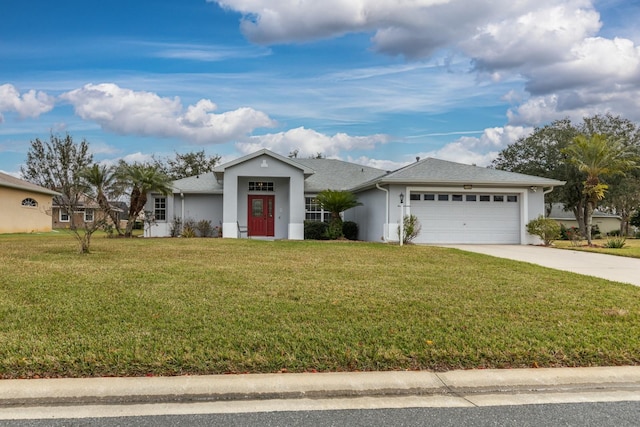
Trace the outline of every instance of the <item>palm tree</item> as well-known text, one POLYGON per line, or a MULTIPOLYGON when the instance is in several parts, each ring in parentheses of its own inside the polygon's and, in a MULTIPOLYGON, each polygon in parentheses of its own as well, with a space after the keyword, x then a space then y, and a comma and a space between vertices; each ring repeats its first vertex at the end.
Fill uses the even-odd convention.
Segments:
POLYGON ((363 204, 358 202, 356 196, 352 193, 347 191, 325 190, 316 195, 316 200, 324 210, 331 212, 331 220, 329 226, 329 237, 335 239, 343 237, 341 212, 363 204))
POLYGON ((131 165, 124 163, 120 165, 119 177, 131 189, 130 196, 129 213, 129 218, 125 232, 125 237, 131 237, 133 228, 135 224, 135 220, 143 209, 147 201, 147 194, 151 192, 167 195, 171 193, 172 189, 170 178, 156 167, 152 165, 135 163, 131 165))
POLYGON ((608 185, 602 182, 601 178, 606 176, 623 175, 628 170, 636 167, 633 151, 617 140, 609 140, 605 134, 594 134, 589 137, 580 134, 562 151, 569 156, 570 161, 577 166, 580 171, 586 174, 583 191, 586 197, 587 205, 585 216, 587 241, 590 247, 592 244, 592 237, 591 233, 593 212, 598 202, 604 198, 608 185))
POLYGON ((111 220, 118 234, 122 235, 123 233, 120 227, 118 215, 109 202, 108 197, 119 192, 117 190, 118 183, 114 168, 103 165, 94 164, 94 165, 86 169, 82 173, 82 177, 89 186, 94 192, 93 196, 100 207, 103 211, 111 220))

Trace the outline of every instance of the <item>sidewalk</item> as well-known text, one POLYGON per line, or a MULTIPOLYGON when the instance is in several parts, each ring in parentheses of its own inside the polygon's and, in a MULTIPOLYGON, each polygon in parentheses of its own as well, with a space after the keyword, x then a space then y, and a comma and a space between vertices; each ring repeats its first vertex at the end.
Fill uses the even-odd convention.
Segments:
POLYGON ((154 403, 220 402, 292 399, 329 399, 363 397, 442 396, 461 398, 478 406, 489 397, 498 403, 498 397, 513 396, 546 393, 566 393, 619 392, 628 397, 622 400, 640 400, 640 366, 622 367, 560 368, 487 370, 464 370, 439 373, 406 371, 338 373, 265 374, 122 378, 0 380, 0 413, 3 408, 32 406, 99 405, 154 403))

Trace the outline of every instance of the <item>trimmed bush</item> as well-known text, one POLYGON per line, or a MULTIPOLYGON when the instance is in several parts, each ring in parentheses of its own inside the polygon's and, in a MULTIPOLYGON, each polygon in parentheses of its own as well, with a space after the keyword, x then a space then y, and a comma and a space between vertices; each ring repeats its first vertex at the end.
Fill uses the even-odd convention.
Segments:
POLYGON ((328 224, 324 222, 312 221, 304 221, 304 239, 309 240, 327 240, 327 234, 328 224))
POLYGON ((527 232, 532 235, 538 236, 543 241, 545 246, 549 246, 552 242, 560 237, 560 225, 555 220, 539 216, 539 217, 529 222, 526 226, 527 232))
POLYGON ((344 223, 343 221, 342 229, 344 237, 348 239, 349 240, 357 240, 358 238, 358 233, 359 229, 358 224, 352 221, 345 221, 344 223))

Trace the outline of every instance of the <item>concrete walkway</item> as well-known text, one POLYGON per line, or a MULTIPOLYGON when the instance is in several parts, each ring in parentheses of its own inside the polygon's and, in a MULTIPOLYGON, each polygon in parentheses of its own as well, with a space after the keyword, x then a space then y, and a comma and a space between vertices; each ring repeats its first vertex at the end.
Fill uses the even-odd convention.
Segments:
POLYGON ((640 286, 640 259, 603 254, 528 245, 443 245, 447 247, 503 258, 532 263, 551 268, 605 279, 640 286))
POLYGON ((465 407, 555 403, 602 402, 613 401, 640 401, 640 367, 596 367, 592 368, 560 368, 450 371, 441 373, 404 371, 388 372, 273 374, 122 378, 0 380, 0 420, 17 419, 105 417, 154 414, 261 412, 287 410, 359 409, 407 407, 465 407))

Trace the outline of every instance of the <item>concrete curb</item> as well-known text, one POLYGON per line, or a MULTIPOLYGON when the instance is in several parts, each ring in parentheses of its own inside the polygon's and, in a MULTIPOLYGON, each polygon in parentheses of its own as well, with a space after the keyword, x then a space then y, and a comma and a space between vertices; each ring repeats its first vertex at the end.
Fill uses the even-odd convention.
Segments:
POLYGON ((64 379, 0 380, 0 407, 38 405, 142 403, 223 401, 282 399, 356 397, 367 396, 459 395, 488 394, 609 390, 640 390, 640 366, 623 367, 563 368, 452 371, 441 373, 403 371, 385 372, 274 374, 221 375, 168 377, 64 379))

